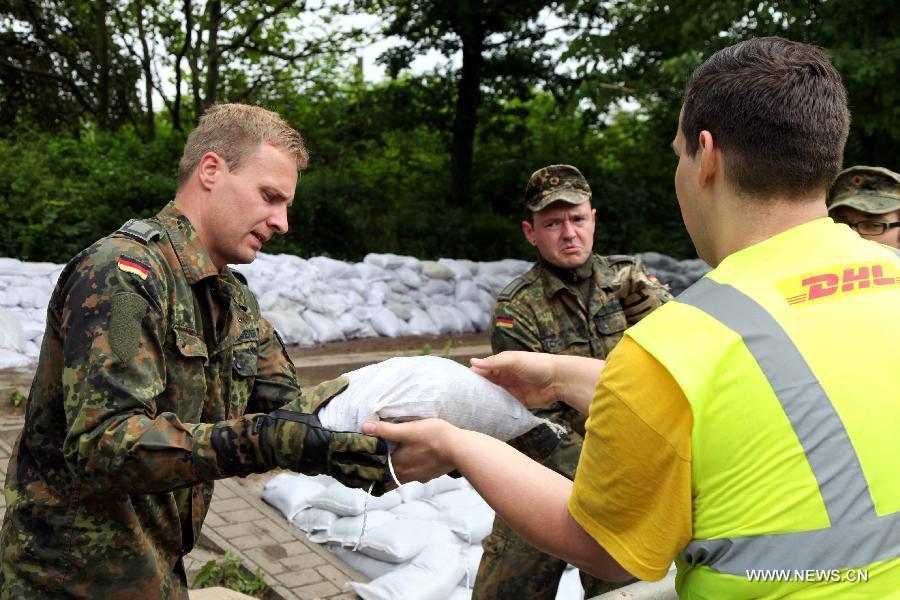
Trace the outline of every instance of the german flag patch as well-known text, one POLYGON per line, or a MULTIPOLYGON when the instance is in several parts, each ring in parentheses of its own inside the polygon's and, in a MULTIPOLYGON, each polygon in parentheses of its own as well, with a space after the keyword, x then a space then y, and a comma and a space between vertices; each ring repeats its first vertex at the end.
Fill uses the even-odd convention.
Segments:
POLYGON ((514 324, 514 319, 507 317, 497 317, 495 323, 497 327, 508 328, 513 328, 514 324))
POLYGON ((136 275, 143 280, 146 280, 149 274, 150 270, 149 266, 132 258, 120 256, 117 262, 118 269, 124 272, 136 275))

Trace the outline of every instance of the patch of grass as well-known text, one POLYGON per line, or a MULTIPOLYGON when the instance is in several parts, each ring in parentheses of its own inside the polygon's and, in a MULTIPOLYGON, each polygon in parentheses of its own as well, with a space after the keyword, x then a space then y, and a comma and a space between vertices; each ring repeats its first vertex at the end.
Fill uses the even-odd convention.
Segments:
POLYGON ((9 397, 10 401, 13 406, 18 407, 22 405, 26 399, 25 395, 21 393, 18 389, 12 388, 9 393, 9 397))
POLYGON ((454 342, 452 339, 448 339, 446 343, 443 348, 442 356, 449 359, 450 351, 454 346, 454 342))
POLYGON ((261 569, 257 568, 253 574, 248 574, 241 564, 239 559, 229 550, 221 561, 209 561, 202 566, 190 586, 193 589, 222 586, 263 600, 271 592, 271 588, 264 580, 261 569))
POLYGON ((431 348, 430 344, 426 343, 422 345, 421 354, 422 356, 426 356, 431 354, 431 348))

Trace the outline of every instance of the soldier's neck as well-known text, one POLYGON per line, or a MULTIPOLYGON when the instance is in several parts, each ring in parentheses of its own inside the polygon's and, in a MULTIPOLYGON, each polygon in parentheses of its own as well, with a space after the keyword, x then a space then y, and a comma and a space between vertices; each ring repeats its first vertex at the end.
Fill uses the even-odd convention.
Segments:
POLYGON ((591 256, 581 265, 574 268, 562 267, 553 264, 543 258, 543 256, 538 256, 541 264, 559 277, 563 281, 569 283, 578 283, 590 279, 593 273, 593 257, 591 256))

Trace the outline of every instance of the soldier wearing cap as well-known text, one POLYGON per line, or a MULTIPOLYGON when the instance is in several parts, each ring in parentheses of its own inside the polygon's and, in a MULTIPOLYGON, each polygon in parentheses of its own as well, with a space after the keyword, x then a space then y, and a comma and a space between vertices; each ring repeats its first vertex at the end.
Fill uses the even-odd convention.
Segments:
MULTIPOLYGON (((525 219, 521 225, 526 239, 538 249, 539 259, 531 270, 513 281, 499 295, 491 317, 490 332, 493 353, 515 350, 605 358, 621 338, 625 329, 671 298, 665 287, 646 271, 637 258, 623 255, 603 256, 592 254, 596 213, 591 204, 591 189, 581 172, 572 165, 550 165, 533 173, 525 189, 525 219)), ((485 550, 472 594, 474 599, 515 598, 553 598, 566 563, 529 545, 501 519, 496 518, 492 532, 483 542, 485 550)), ((539 415, 564 426, 570 435, 561 440, 546 427, 539 428, 511 442, 516 448, 573 480, 584 433, 584 416, 562 403, 537 411, 539 415)), ((587 597, 620 586, 581 575, 587 597)))
POLYGON ((896 248, 900 248, 900 175, 883 167, 853 166, 841 172, 831 187, 828 197, 829 214, 837 222, 847 224, 865 238, 896 248))

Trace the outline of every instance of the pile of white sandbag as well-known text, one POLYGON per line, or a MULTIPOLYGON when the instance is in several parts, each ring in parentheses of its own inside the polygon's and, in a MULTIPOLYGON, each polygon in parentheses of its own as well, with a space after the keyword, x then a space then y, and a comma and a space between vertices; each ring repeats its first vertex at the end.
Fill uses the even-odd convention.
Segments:
MULTIPOLYGON (((352 590, 365 600, 464 600, 469 598, 482 554, 481 540, 491 531, 494 512, 465 479, 455 479, 444 476, 424 484, 412 482, 376 498, 361 490, 348 488, 329 477, 291 474, 279 474, 269 481, 263 491, 263 499, 276 508, 312 541, 323 545, 372 581, 351 582, 352 590)), ((560 585, 557 600, 582 600, 583 593, 577 571, 570 568, 560 585)))
POLYGON ((45 326, 47 306, 52 292, 63 266, 50 263, 29 263, 10 258, 0 258, 0 368, 20 368, 29 366, 38 356, 45 326))
MULTIPOLYGON (((324 257, 305 259, 291 255, 271 255, 260 253, 254 263, 234 267, 246 276, 251 289, 257 296, 264 316, 272 322, 286 343, 304 345, 373 336, 437 335, 486 331, 495 295, 514 278, 529 270, 531 262, 513 259, 485 262, 442 258, 434 261, 390 254, 368 254, 362 262, 350 263, 324 257)), ((47 303, 63 266, 50 263, 27 263, 11 258, 0 258, 0 368, 29 367, 37 357, 44 329, 47 303)), ((699 259, 682 261, 654 252, 639 254, 652 273, 678 294, 710 269, 699 259)))
POLYGON ((286 343, 305 345, 373 336, 435 335, 473 332, 486 330, 495 295, 514 278, 529 269, 532 263, 513 259, 477 263, 465 260, 443 259, 431 261, 391 254, 369 254, 360 263, 349 263, 325 257, 305 259, 290 255, 259 255, 255 263, 235 267, 247 277, 250 288, 258 297, 263 314, 276 328, 286 343))

